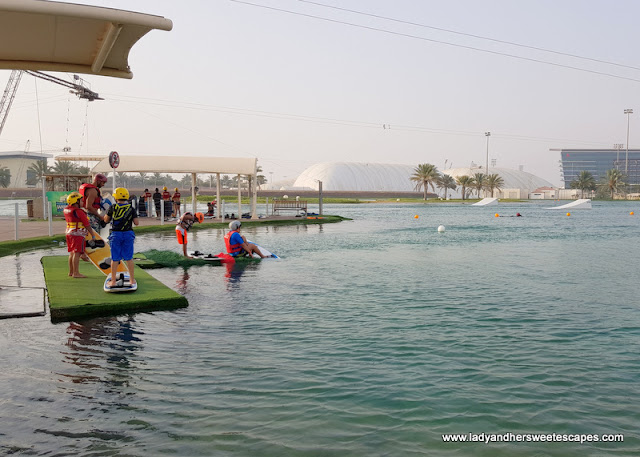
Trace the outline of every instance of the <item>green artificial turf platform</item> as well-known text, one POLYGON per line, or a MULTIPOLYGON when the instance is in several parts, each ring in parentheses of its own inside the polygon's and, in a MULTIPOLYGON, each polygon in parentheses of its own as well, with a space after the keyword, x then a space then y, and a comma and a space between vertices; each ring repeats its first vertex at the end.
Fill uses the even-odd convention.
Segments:
POLYGON ((138 284, 138 288, 136 292, 116 293, 108 293, 103 290, 105 275, 92 264, 81 261, 80 272, 88 277, 75 279, 68 276, 68 256, 44 256, 41 260, 43 267, 47 289, 52 320, 70 320, 78 318, 101 316, 143 311, 163 310, 187 307, 188 303, 186 298, 169 288, 139 268, 135 268, 135 278, 138 284))

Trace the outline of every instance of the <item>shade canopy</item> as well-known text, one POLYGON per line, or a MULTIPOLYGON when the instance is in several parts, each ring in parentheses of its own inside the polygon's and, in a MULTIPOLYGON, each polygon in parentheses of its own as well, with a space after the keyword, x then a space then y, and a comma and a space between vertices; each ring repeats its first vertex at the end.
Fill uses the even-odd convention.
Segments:
POLYGON ((164 17, 108 8, 37 0, 0 0, 0 69, 8 69, 81 73, 126 78, 132 78, 128 57, 130 50, 137 41, 152 29, 172 30, 172 22, 164 17))
MULTIPOLYGON (((211 174, 216 173, 229 174, 256 175, 257 158, 230 158, 208 157, 168 156, 141 156, 121 155, 119 165, 115 171, 120 172, 173 173, 184 173, 211 174)), ((109 159, 103 159, 92 169, 92 173, 105 173, 113 171, 109 164, 109 159)))

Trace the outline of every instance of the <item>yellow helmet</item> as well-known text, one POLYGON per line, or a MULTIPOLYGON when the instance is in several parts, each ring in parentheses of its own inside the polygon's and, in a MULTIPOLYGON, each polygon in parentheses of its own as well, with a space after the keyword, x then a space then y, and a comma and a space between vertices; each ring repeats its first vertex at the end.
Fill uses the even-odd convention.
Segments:
POLYGON ((204 214, 201 212, 196 212, 195 215, 196 220, 200 223, 203 223, 204 219, 204 214))
POLYGON ((167 191, 167 187, 165 185, 163 188, 164 191, 167 191))
POLYGON ((72 205, 76 203, 80 200, 82 199, 82 195, 79 192, 75 191, 68 195, 66 200, 68 205, 72 205))
POLYGON ((114 198, 117 200, 128 200, 129 198, 129 193, 127 189, 119 187, 115 189, 114 194, 114 198))
POLYGON ((175 191, 176 192, 180 191, 179 190, 176 186, 175 191))

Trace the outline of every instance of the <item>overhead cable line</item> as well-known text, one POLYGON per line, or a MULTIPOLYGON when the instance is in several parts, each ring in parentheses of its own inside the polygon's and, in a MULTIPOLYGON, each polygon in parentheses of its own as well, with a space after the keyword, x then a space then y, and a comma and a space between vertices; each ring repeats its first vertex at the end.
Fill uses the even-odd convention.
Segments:
POLYGON ((625 80, 636 82, 640 82, 639 79, 577 67, 571 65, 563 64, 527 57, 465 45, 423 37, 406 33, 398 32, 334 19, 268 6, 240 0, 230 0, 230 1, 241 4, 272 10, 300 16, 349 26, 369 30, 435 43, 496 55, 537 63, 594 74, 625 80))
POLYGON ((553 50, 514 42, 487 37, 429 25, 402 20, 360 11, 340 7, 307 0, 297 0, 297 1, 323 7, 376 18, 409 25, 460 35, 513 46, 565 56, 584 60, 636 70, 640 70, 640 67, 633 66, 604 60, 553 50))

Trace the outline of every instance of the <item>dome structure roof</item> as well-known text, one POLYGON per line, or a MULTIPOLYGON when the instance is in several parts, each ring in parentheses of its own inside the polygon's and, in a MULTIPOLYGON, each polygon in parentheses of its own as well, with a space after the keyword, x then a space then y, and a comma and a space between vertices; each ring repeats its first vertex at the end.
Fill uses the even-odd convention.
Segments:
POLYGON ((322 181, 324 191, 370 191, 374 192, 391 191, 403 191, 410 192, 415 191, 415 183, 409 179, 414 172, 415 166, 394 164, 335 162, 318 163, 309 167, 301 173, 294 183, 294 188, 306 188, 318 190, 318 181, 322 181))

